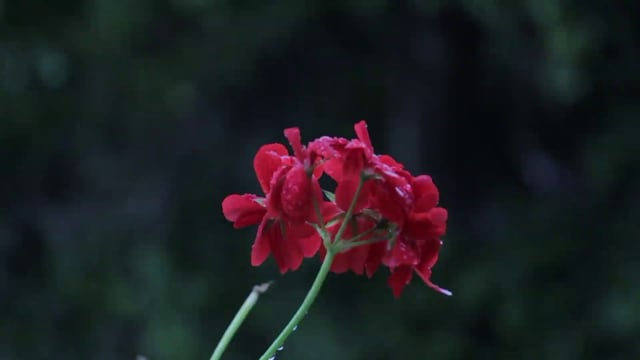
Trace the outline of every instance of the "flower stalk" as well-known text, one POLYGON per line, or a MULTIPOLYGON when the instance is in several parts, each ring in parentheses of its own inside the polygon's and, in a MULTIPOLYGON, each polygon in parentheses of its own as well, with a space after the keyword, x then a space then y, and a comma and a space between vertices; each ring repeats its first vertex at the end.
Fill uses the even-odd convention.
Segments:
MULTIPOLYGON (((260 360, 270 360, 283 345, 286 340, 306 315, 309 309, 317 297, 331 268, 331 266, 336 255, 340 250, 343 243, 341 237, 345 230, 347 224, 353 215, 353 211, 355 207, 365 179, 362 176, 359 183, 341 226, 331 244, 326 244, 326 254, 320 269, 312 285, 300 306, 289 322, 270 346, 260 358, 260 360)), ((327 234, 326 227, 320 225, 319 229, 323 234, 327 234)))
MULTIPOLYGON (((231 194, 222 201, 222 208, 225 218, 233 223, 235 228, 258 225, 258 230, 251 252, 251 264, 259 267, 270 255, 274 258, 281 273, 297 270, 305 259, 320 253, 324 257, 321 267, 302 303, 291 319, 262 356, 261 360, 273 359, 286 340, 305 316, 318 295, 330 271, 339 273, 350 270, 358 274, 366 273, 370 277, 383 265, 391 271, 387 282, 397 299, 416 273, 430 287, 446 295, 451 293, 432 283, 430 279, 446 229, 448 214, 446 209, 438 206, 440 192, 429 175, 414 175, 390 155, 375 153, 365 120, 354 124, 357 139, 323 136, 303 145, 299 128, 289 128, 284 131, 293 153, 280 143, 272 143, 261 146, 254 157, 254 170, 264 195, 248 194, 231 194), (319 180, 324 174, 338 183, 334 192, 322 189, 319 180)), ((222 338, 211 360, 217 360, 256 301, 258 294, 251 293, 243 305, 222 338)))
POLYGON ((328 249, 325 258, 319 271, 312 285, 299 308, 275 340, 259 359, 262 360, 270 360, 282 346, 289 336, 303 319, 311 306, 317 297, 328 274, 335 256, 335 252, 331 249, 328 249))
POLYGON ((267 291, 271 283, 270 282, 254 286, 252 290, 228 326, 209 360, 219 360, 235 334, 246 318, 251 310, 257 302, 259 295, 267 291))
POLYGON ((333 243, 339 243, 342 241, 342 237, 345 231, 352 216, 358 200, 358 198, 362 190, 365 180, 364 175, 361 175, 356 189, 353 198, 342 222, 342 223, 337 232, 333 243))

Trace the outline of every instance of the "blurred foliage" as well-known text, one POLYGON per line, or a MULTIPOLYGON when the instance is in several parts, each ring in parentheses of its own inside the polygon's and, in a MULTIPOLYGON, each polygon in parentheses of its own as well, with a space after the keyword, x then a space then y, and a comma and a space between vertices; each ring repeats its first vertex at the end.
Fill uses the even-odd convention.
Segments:
POLYGON ((450 228, 433 280, 454 292, 453 298, 443 298, 415 280, 399 300, 393 300, 382 273, 370 280, 350 275, 331 276, 317 303, 277 359, 640 359, 639 215, 640 211, 640 128, 638 124, 640 5, 637 1, 476 1, 364 0, 344 1, 102 0, 32 1, 0 0, 0 359, 133 359, 139 353, 151 359, 206 359, 252 285, 275 278, 275 286, 264 296, 227 352, 227 359, 255 358, 266 348, 300 302, 318 267, 318 259, 307 261, 300 271, 281 277, 272 261, 260 269, 249 266, 249 253, 255 229, 236 231, 221 216, 220 202, 227 193, 258 191, 250 159, 260 144, 283 140, 282 128, 299 125, 306 139, 326 134, 352 136, 352 123, 366 117, 378 152, 391 152, 414 171, 431 173, 441 189, 443 205, 450 210, 450 228))

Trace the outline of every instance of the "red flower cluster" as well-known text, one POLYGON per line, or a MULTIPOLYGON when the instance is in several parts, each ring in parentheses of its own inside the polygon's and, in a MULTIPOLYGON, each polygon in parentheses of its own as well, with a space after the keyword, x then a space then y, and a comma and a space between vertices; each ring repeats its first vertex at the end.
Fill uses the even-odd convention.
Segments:
POLYGON ((387 266, 391 272, 388 282, 397 298, 416 272, 427 285, 445 294, 451 293, 430 282, 431 269, 436 263, 446 228, 447 210, 437 206, 440 195, 430 176, 424 175, 414 176, 390 156, 375 154, 364 120, 354 126, 358 138, 321 137, 303 146, 299 129, 291 127, 284 132, 293 150, 291 156, 284 145, 277 143, 261 146, 254 159, 254 168, 265 197, 252 194, 229 195, 222 204, 224 216, 238 228, 259 224, 258 231, 251 255, 252 265, 259 266, 272 253, 282 273, 299 268, 304 257, 313 257, 318 251, 323 258, 327 250, 322 243, 340 251, 335 257, 331 270, 337 273, 349 271, 371 277, 381 265, 387 266), (337 182, 335 194, 322 191, 318 180, 324 173, 337 182))

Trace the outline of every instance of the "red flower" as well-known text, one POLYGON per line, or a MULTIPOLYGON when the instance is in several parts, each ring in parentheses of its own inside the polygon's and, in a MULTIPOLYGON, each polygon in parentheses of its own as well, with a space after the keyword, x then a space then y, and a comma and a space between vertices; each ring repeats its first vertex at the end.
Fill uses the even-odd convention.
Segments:
MULTIPOLYGON (((438 200, 438 191, 429 176, 425 175, 414 177, 398 162, 389 155, 377 155, 374 151, 367 128, 366 122, 360 121, 354 127, 358 138, 346 142, 342 139, 323 138, 322 146, 317 146, 329 159, 325 165, 326 172, 337 182, 336 193, 336 205, 345 212, 354 197, 363 174, 367 178, 358 196, 355 208, 356 215, 365 209, 377 213, 381 219, 395 224, 400 232, 393 241, 394 247, 388 252, 386 243, 375 243, 353 248, 337 256, 332 270, 339 272, 347 270, 361 273, 363 257, 365 259, 367 273, 370 277, 382 263, 393 271, 388 281, 396 297, 400 295, 403 289, 411 280, 413 271, 417 272, 428 285, 445 294, 449 291, 439 288, 430 281, 431 268, 436 263, 441 242, 440 237, 445 233, 447 213, 445 209, 436 207, 438 200)), ((356 235, 347 231, 344 235, 345 239, 356 235)))
POLYGON ((383 263, 391 269, 392 273, 387 282, 392 289, 395 296, 399 297, 404 287, 411 281, 413 270, 417 273, 427 285, 442 293, 450 295, 449 291, 441 288, 430 281, 431 269, 437 261, 439 250, 442 244, 440 237, 444 235, 446 230, 447 210, 436 206, 439 198, 438 191, 430 176, 425 175, 411 178, 411 187, 414 199, 407 211, 406 218, 398 236, 395 246, 384 258, 383 263))
POLYGON ((356 213, 366 207, 374 207, 388 220, 394 222, 403 222, 402 204, 406 199, 408 188, 407 172, 403 169, 403 166, 388 155, 376 155, 368 132, 366 122, 364 120, 353 125, 358 139, 347 140, 339 138, 320 138, 309 147, 318 148, 326 158, 324 168, 325 172, 337 182, 335 194, 336 204, 344 210, 348 208, 356 192, 362 176, 367 178, 358 196, 355 209, 356 213))
POLYGON ((284 132, 294 151, 294 157, 288 157, 272 175, 270 185, 271 191, 267 192, 267 206, 273 216, 280 216, 284 219, 296 224, 303 223, 316 217, 313 205, 315 200, 318 204, 322 201, 322 194, 317 175, 321 174, 322 168, 316 169, 314 154, 308 151, 301 143, 300 132, 298 128, 289 128, 284 132))
MULTIPOLYGON (((441 242, 440 238, 446 231, 447 211, 437 206, 440 193, 428 175, 414 176, 390 155, 376 155, 364 120, 354 125, 357 138, 349 140, 344 138, 324 136, 313 141, 306 147, 302 145, 300 133, 297 128, 286 129, 285 134, 293 150, 292 157, 282 144, 269 144, 260 148, 254 159, 254 168, 265 197, 249 194, 228 196, 223 202, 224 215, 236 228, 259 224, 251 259, 254 266, 260 265, 272 253, 281 272, 298 269, 304 257, 313 256, 321 246, 321 238, 312 225, 324 226, 334 251, 342 249, 335 257, 330 270, 336 273, 351 271, 371 277, 382 264, 391 270, 388 283, 397 298, 416 272, 427 285, 445 294, 451 294, 430 282, 431 270, 437 261, 441 242), (336 181, 335 198, 324 202, 318 179, 324 173, 336 181), (340 237, 336 238, 345 220, 347 223, 340 237)), ((320 248, 320 256, 324 257, 328 249, 320 248)))
POLYGON ((224 216, 238 228, 259 224, 257 235, 252 249, 251 262, 253 266, 259 266, 272 253, 282 273, 291 270, 295 270, 301 265, 303 257, 311 257, 318 251, 320 243, 315 230, 307 221, 316 221, 313 206, 314 201, 321 202, 321 190, 313 168, 314 164, 307 151, 301 146, 299 129, 293 128, 284 131, 294 151, 295 157, 290 157, 284 145, 278 143, 265 145, 260 148, 254 158, 254 168, 260 185, 266 196, 262 197, 253 194, 231 195, 224 199, 222 204, 224 216))

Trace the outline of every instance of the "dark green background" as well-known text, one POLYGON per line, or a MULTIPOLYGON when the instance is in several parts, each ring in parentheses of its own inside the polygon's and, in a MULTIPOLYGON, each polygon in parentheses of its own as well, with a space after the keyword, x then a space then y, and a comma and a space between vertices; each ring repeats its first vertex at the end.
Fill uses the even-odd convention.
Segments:
POLYGON ((640 21, 640 4, 637 0, 407 1, 91 0, 0 0, 0 359, 134 359, 137 354, 158 359, 207 359, 227 324, 254 284, 275 279, 230 347, 226 359, 256 359, 298 306, 319 265, 318 259, 307 260, 299 271, 280 276, 272 259, 261 268, 251 268, 248 257, 256 228, 236 231, 222 218, 220 202, 226 194, 260 191, 250 165, 259 145, 283 140, 283 128, 300 125, 305 141, 323 135, 353 136, 352 124, 367 118, 377 152, 391 153, 415 173, 431 173, 442 192, 441 203, 450 210, 449 230, 432 280, 455 293, 451 299, 434 292, 415 279, 398 301, 392 298, 383 269, 372 280, 351 275, 331 276, 315 306, 277 359, 640 359, 640 186, 640 21))

